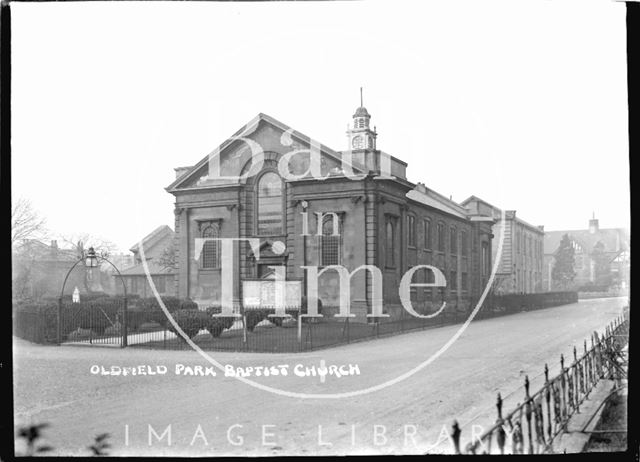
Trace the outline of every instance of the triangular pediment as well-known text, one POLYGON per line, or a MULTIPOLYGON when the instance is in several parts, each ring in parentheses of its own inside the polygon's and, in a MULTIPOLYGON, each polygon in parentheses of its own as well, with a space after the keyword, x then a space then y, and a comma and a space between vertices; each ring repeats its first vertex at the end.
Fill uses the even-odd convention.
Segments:
MULTIPOLYGON (((309 168, 310 148, 320 153, 320 168, 321 176, 343 176, 341 154, 316 141, 269 116, 261 113, 243 127, 194 166, 180 175, 166 190, 170 192, 181 190, 213 187, 245 183, 253 174, 257 174, 259 169, 250 167, 260 157, 256 153, 263 152, 265 161, 276 160, 293 151, 303 151, 298 154, 289 157, 287 166, 291 175, 302 176, 309 168)), ((355 175, 363 172, 357 168, 350 166, 355 175)))

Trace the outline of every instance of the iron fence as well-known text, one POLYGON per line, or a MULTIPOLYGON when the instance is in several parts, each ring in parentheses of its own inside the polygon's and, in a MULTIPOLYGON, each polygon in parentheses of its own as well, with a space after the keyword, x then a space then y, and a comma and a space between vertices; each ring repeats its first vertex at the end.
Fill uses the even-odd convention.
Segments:
POLYGON ((596 331, 591 337, 591 346, 587 350, 587 340, 583 343, 584 352, 579 359, 575 346, 573 352, 573 363, 566 367, 564 355, 560 357, 560 374, 550 379, 548 364, 544 369, 545 383, 539 390, 531 395, 529 377, 525 377, 524 387, 525 391, 524 401, 504 417, 502 396, 498 394, 496 406, 497 418, 495 425, 476 439, 470 442, 461 451, 461 437, 462 431, 457 421, 453 423, 451 434, 454 452, 458 454, 504 454, 509 451, 513 454, 547 453, 552 451, 555 438, 566 430, 569 419, 575 414, 580 412, 580 407, 600 380, 604 378, 620 381, 626 377, 624 356, 621 351, 628 340, 629 330, 629 315, 628 308, 606 327, 604 333, 599 337, 596 331))
MULTIPOLYGON (((224 329, 214 329, 203 326, 192 331, 192 341, 204 350, 275 352, 290 352, 307 351, 413 331, 460 323, 466 320, 475 304, 471 301, 464 307, 454 302, 448 304, 442 312, 433 318, 420 318, 412 316, 399 306, 387 306, 390 317, 350 319, 334 317, 337 307, 327 307, 322 318, 299 320, 297 312, 285 319, 270 318, 256 324, 247 319, 250 310, 245 311, 244 316, 226 325, 224 329)), ((14 331, 16 335, 38 343, 54 342, 59 324, 62 344, 89 344, 168 349, 190 349, 189 344, 177 334, 160 308, 147 306, 142 301, 132 300, 127 311, 127 320, 124 324, 123 298, 114 296, 113 299, 72 303, 71 299, 63 301, 58 318, 55 304, 42 306, 37 309, 26 309, 14 310, 15 324, 14 331)), ((550 292, 539 294, 519 294, 488 297, 475 318, 482 319, 571 303, 577 301, 577 293, 550 292)), ((427 308, 416 303, 416 310, 422 314, 428 314, 427 308)), ((175 309, 181 305, 176 301, 175 309)))

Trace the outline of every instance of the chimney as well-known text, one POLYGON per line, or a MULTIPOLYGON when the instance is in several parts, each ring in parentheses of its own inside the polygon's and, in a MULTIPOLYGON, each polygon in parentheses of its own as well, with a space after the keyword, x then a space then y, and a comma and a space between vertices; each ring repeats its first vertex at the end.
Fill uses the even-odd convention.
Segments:
POLYGON ((56 250, 58 249, 57 240, 52 240, 51 243, 51 248, 52 250, 56 250))
POLYGON ((191 167, 176 167, 178 168, 174 168, 174 170, 176 173, 176 179, 180 178, 181 176, 191 169, 191 167))
POLYGON ((590 234, 594 234, 598 232, 599 228, 599 223, 598 219, 595 218, 595 215, 593 215, 593 218, 589 220, 589 232, 590 234))

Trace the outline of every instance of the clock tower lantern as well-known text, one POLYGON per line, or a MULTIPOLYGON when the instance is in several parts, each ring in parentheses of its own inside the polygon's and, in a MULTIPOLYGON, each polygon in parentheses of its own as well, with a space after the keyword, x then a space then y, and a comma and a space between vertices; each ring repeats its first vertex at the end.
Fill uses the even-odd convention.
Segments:
POLYGON ((355 151, 362 150, 376 150, 376 140, 377 134, 375 130, 371 130, 370 125, 370 119, 371 117, 367 110, 363 105, 362 94, 362 86, 360 89, 361 103, 353 115, 353 126, 348 129, 347 134, 349 142, 349 150, 355 151))

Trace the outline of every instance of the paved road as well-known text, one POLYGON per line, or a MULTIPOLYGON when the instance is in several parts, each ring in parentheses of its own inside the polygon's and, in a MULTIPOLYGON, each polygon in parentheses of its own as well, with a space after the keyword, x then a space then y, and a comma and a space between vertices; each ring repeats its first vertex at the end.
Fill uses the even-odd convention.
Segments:
MULTIPOLYGON (((626 298, 586 300, 576 304, 473 322, 460 338, 434 362, 407 379, 385 389, 362 395, 339 399, 306 399, 281 396, 257 389, 218 372, 216 377, 175 374, 176 365, 210 365, 195 351, 171 351, 71 346, 57 347, 35 346, 17 339, 14 343, 14 397, 16 426, 29 422, 49 422, 52 426, 46 430, 47 442, 55 446, 57 455, 88 454, 86 448, 97 433, 111 433, 112 455, 182 455, 413 454, 450 451, 450 443, 443 437, 455 417, 462 425, 465 436, 495 421, 493 406, 498 390, 506 397, 506 409, 522 400, 524 374, 532 377, 532 388, 539 384, 544 364, 548 361, 552 374, 558 371, 560 353, 571 358, 574 344, 582 351, 582 341, 595 330, 601 332, 609 321, 620 314, 626 298), (167 374, 118 376, 93 374, 90 366, 167 366, 167 374), (161 436, 170 424, 171 442, 168 446, 168 431, 159 443, 152 433, 161 436)), ((416 332, 314 352, 295 354, 211 353, 217 361, 235 367, 289 365, 288 376, 251 377, 259 383, 297 393, 343 393, 370 387, 400 376, 439 350, 461 326, 457 325, 416 332), (323 360, 325 365, 358 365, 359 375, 297 377, 292 371, 298 363, 304 367, 319 366, 323 360)))

